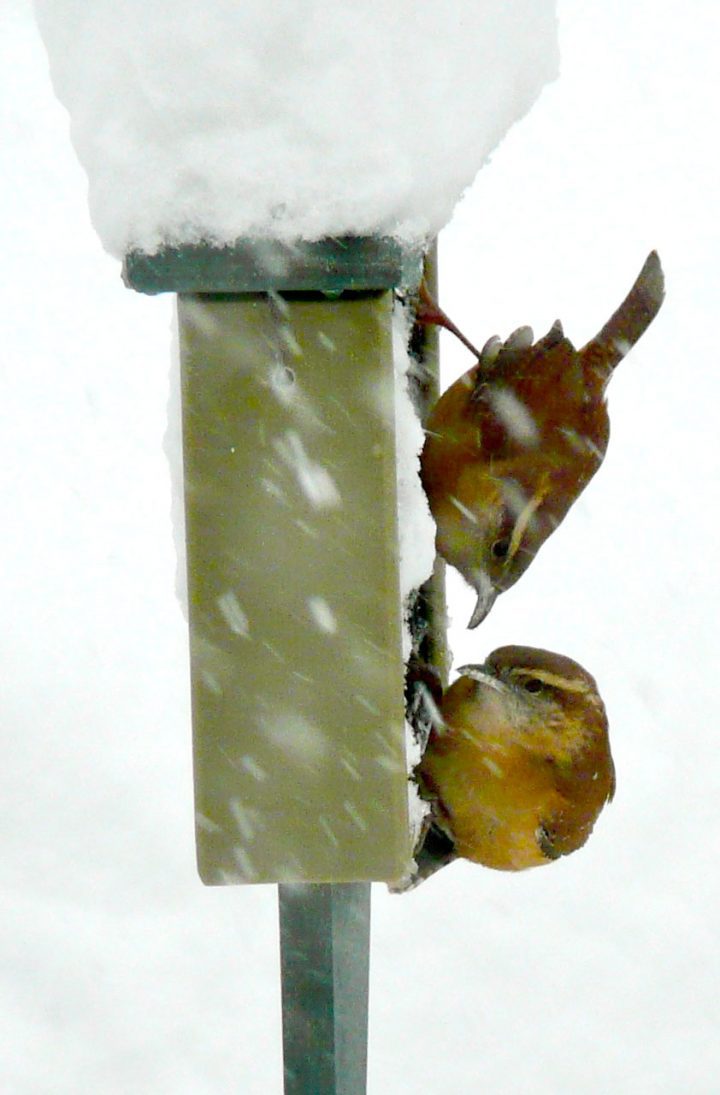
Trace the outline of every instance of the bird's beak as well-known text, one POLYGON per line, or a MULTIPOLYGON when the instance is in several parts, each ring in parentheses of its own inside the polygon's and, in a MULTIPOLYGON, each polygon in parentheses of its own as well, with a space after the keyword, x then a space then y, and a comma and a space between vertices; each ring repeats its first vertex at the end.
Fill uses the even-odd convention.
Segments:
POLYGON ((457 672, 461 676, 467 677, 495 690, 500 691, 504 691, 504 684, 500 681, 488 671, 485 665, 466 665, 458 668, 457 672))
POLYGON ((457 668, 457 672, 461 675, 480 680, 485 678, 486 672, 483 665, 468 664, 457 668))
POLYGON ((494 588, 488 576, 481 572, 476 579, 475 586, 478 596, 476 605, 468 625, 468 629, 473 629, 479 625, 486 617, 489 613, 498 595, 498 590, 494 588))

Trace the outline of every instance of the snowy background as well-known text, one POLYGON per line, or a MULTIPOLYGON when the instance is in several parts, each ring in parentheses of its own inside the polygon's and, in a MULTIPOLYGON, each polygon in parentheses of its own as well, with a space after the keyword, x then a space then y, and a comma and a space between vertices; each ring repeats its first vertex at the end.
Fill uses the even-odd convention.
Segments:
MULTIPOLYGON (((404 898, 374 887, 369 1090, 371 1094, 597 1095, 717 1091, 720 952, 717 942, 720 839, 720 770, 713 722, 717 642, 718 369, 716 343, 718 208, 716 61, 720 18, 715 2, 559 0, 561 74, 483 168, 441 238, 441 304, 476 343, 529 322, 542 334, 559 315, 577 345, 594 333, 622 298, 651 247, 658 248, 667 273, 667 301, 657 320, 611 382, 612 441, 603 469, 518 587, 502 597, 479 633, 463 632, 473 597, 458 582, 451 585, 456 661, 478 660, 505 641, 546 646, 581 660, 598 679, 610 716, 619 790, 584 851, 544 870, 509 876, 458 863, 404 898)), ((103 252, 88 217, 87 184, 69 141, 67 115, 55 98, 28 0, 4 0, 0 16, 1 227, 0 486, 5 516, 0 544, 2 792, 0 942, 0 1085, 13 1095, 99 1091, 113 1095, 267 1095, 282 1089, 275 887, 203 889, 194 869, 186 629, 175 595, 168 466, 163 454, 173 301, 138 297, 123 288, 117 262, 103 252)), ((468 366, 467 354, 443 334, 445 382, 468 366)))

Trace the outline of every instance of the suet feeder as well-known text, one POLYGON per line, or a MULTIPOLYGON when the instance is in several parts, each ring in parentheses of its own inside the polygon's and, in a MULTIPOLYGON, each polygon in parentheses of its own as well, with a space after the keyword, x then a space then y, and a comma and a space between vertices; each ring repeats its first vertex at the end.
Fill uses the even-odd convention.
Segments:
MULTIPOLYGON (((200 876, 205 884, 278 883, 286 1093, 364 1092, 371 881, 397 882, 408 870, 412 855, 404 717, 403 601, 399 567, 393 319, 394 291, 418 289, 424 257, 387 238, 343 238, 288 245, 273 241, 245 241, 234 247, 189 246, 126 256, 125 283, 142 293, 177 292, 182 386, 183 447, 197 854, 200 876)), ((416 663, 424 645, 443 642, 432 621, 442 617, 440 579, 436 576, 422 594, 432 605, 412 645, 416 663)), ((434 355, 426 351, 415 395, 418 403, 434 393, 434 355)))

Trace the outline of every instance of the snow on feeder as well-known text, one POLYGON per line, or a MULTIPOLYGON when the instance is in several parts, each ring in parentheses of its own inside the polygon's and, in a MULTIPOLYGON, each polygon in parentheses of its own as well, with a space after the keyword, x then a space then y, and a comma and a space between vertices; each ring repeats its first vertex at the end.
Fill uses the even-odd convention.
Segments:
MULTIPOLYGON (((412 646, 402 627, 408 594, 432 576, 433 530, 415 472, 423 435, 406 393, 408 323, 394 291, 416 292, 424 256, 463 192, 508 127, 527 110, 558 65, 554 5, 550 0, 453 0, 444 6, 401 2, 275 4, 218 0, 155 4, 35 0, 57 94, 70 112, 73 143, 88 174, 91 216, 105 248, 123 260, 126 283, 143 293, 177 292, 180 340, 198 864, 207 884, 281 882, 287 1090, 362 1089, 364 1071, 363 996, 366 992, 369 881, 397 882, 409 873, 412 851, 403 706, 404 667, 412 646), (355 995, 357 1039, 319 1028, 323 1006, 333 1014, 348 992, 355 995), (291 1022, 304 1009, 314 1020, 317 1054, 310 1051, 306 1026, 291 1022)), ((438 577, 427 588, 438 609, 438 577)))

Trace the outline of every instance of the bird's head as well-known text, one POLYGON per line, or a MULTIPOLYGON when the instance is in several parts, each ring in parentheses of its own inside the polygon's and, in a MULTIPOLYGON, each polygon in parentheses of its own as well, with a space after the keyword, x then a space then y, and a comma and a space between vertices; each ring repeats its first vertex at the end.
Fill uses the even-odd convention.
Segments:
POLYGON ((586 754, 601 774, 603 800, 611 796, 614 788, 614 771, 610 754, 606 711, 594 678, 578 663, 566 656, 538 648, 511 645, 498 648, 490 654, 482 665, 468 665, 459 669, 461 677, 476 681, 479 689, 499 693, 509 722, 526 741, 529 748, 541 755, 553 756, 561 767, 586 754))

